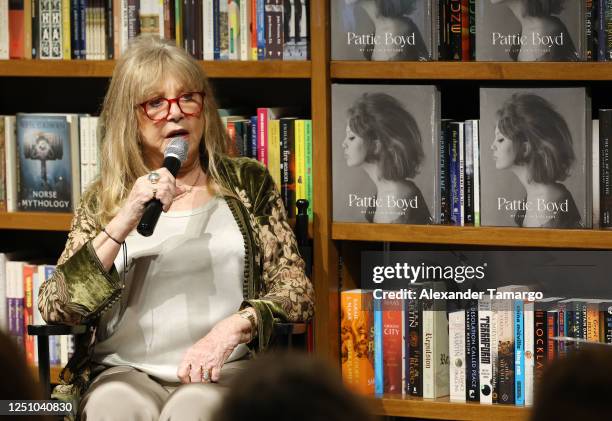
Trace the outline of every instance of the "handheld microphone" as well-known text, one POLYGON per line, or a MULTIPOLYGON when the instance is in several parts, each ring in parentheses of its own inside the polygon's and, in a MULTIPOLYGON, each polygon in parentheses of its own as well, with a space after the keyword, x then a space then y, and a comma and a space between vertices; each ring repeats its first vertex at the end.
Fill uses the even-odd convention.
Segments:
MULTIPOLYGON (((182 164, 187 159, 188 143, 183 137, 176 137, 171 139, 164 152, 164 156, 163 167, 167 169, 175 177, 182 164)), ((162 211, 162 204, 159 199, 153 198, 145 206, 145 210, 137 227, 137 232, 146 237, 151 236, 154 230, 162 211)))

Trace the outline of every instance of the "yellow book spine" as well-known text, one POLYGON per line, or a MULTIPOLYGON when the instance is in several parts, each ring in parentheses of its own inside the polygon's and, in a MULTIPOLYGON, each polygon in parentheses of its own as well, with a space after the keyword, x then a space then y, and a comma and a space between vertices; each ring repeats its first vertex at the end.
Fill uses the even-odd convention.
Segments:
POLYGON ((280 159, 280 120, 270 120, 268 123, 268 169, 276 185, 278 191, 280 191, 281 182, 280 159))
POLYGON ((62 10, 62 40, 63 60, 71 60, 71 39, 70 16, 70 0, 62 0, 61 4, 62 10))
POLYGON ((590 303, 587 306, 587 340, 590 341, 599 342, 600 338, 599 316, 599 312, 598 305, 590 303))
POLYGON ((32 4, 31 0, 25 0, 24 3, 24 12, 23 16, 24 20, 24 24, 23 28, 24 32, 24 59, 32 59, 32 4))

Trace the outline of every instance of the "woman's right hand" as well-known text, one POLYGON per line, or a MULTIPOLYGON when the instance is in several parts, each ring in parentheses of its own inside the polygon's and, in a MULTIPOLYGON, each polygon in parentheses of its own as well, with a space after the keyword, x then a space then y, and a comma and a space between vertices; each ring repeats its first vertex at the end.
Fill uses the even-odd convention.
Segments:
POLYGON ((167 169, 162 167, 154 171, 160 175, 160 179, 154 184, 149 180, 149 174, 139 177, 134 184, 123 206, 113 220, 117 225, 113 224, 114 231, 120 236, 121 241, 137 226, 144 212, 146 203, 155 198, 161 201, 163 211, 167 212, 176 196, 185 193, 185 189, 176 185, 175 178, 167 169))

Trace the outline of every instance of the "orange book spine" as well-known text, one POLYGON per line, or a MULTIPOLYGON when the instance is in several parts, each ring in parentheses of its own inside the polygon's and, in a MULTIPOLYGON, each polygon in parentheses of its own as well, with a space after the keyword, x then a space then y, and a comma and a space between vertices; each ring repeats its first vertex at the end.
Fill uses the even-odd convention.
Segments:
POLYGON ((34 337, 27 334, 27 326, 33 323, 34 310, 33 297, 33 281, 34 273, 37 272, 37 266, 25 264, 23 268, 24 298, 23 320, 24 326, 24 345, 26 356, 26 361, 30 364, 35 364, 35 354, 34 337))
POLYGON ((600 326, 599 311, 598 304, 592 303, 587 304, 587 341, 600 342, 600 326))
POLYGON ((352 290, 341 293, 341 311, 342 315, 341 326, 341 345, 342 375, 346 385, 355 392, 368 395, 374 393, 374 356, 372 296, 370 291, 352 290))
POLYGON ((24 0, 12 0, 9 4, 9 57, 12 59, 21 59, 25 57, 25 37, 24 18, 25 20, 24 11, 24 0))

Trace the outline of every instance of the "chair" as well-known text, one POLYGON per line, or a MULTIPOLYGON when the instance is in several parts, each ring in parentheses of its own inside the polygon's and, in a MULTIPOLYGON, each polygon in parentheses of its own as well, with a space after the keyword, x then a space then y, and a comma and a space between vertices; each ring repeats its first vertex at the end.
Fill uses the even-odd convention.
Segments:
MULTIPOLYGON (((90 326, 84 325, 66 325, 56 324, 54 325, 28 325, 27 329, 29 335, 38 337, 38 363, 39 381, 43 388, 45 398, 51 396, 50 362, 49 353, 49 336, 60 335, 77 335, 85 333, 90 326)), ((308 236, 308 201, 300 198, 297 202, 298 213, 296 217, 295 233, 300 253, 306 264, 306 275, 311 276, 312 258, 312 250, 308 236)), ((306 347, 306 337, 309 327, 307 323, 276 323, 272 334, 271 347, 282 347, 290 349, 294 347, 294 338, 300 338, 301 347, 306 347)))

